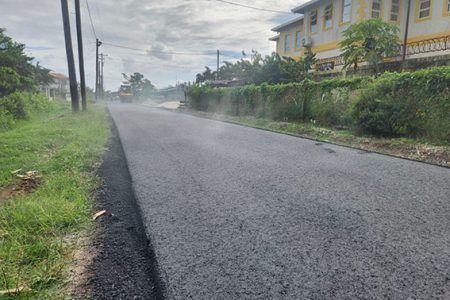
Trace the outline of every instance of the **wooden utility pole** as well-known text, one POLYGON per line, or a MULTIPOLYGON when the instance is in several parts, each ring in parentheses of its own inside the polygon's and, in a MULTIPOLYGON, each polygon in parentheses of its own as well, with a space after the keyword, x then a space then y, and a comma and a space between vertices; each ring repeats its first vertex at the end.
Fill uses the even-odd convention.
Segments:
POLYGON ((65 43, 69 74, 70 86, 71 99, 72 107, 73 112, 79 112, 79 99, 75 67, 71 35, 69 15, 68 4, 67 0, 61 0, 63 23, 65 39, 65 43))
POLYGON ((408 1, 407 5, 407 9, 406 22, 404 39, 403 43, 402 64, 402 71, 406 70, 405 69, 405 66, 407 50, 407 43, 409 31, 410 16, 411 4, 411 0, 406 0, 408 1))
POLYGON ((216 82, 219 78, 219 73, 220 57, 220 50, 217 50, 217 65, 216 78, 216 82))
POLYGON ((100 55, 100 68, 99 79, 99 83, 100 97, 103 101, 104 99, 104 71, 105 57, 109 55, 107 55, 102 53, 100 55))
POLYGON ((96 101, 98 100, 99 94, 99 82, 100 84, 99 78, 100 80, 99 73, 99 48, 102 44, 97 37, 96 42, 96 80, 95 97, 96 101))
POLYGON ((77 31, 78 50, 79 58, 80 85, 81 90, 81 94, 82 110, 86 111, 87 107, 86 90, 85 71, 84 64, 84 54, 83 47, 82 30, 81 19, 80 0, 75 0, 76 23, 77 31))

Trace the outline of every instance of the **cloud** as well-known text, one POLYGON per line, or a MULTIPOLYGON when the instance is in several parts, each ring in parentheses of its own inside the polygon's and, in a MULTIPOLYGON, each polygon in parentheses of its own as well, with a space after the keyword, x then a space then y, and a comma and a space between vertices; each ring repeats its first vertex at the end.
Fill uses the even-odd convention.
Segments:
POLYGON ((173 54, 170 54, 174 51, 170 49, 162 43, 158 43, 151 46, 151 47, 147 52, 148 55, 151 56, 158 58, 162 60, 168 60, 168 61, 172 60, 173 56, 173 54))
MULTIPOLYGON (((135 51, 103 45, 100 50, 109 55, 105 65, 105 81, 107 88, 115 90, 122 81, 122 73, 141 72, 150 80, 160 87, 175 83, 175 81, 194 81, 196 73, 201 72, 205 66, 215 67, 215 50, 220 49, 223 54, 233 57, 222 57, 221 61, 242 57, 241 50, 249 53, 252 48, 267 55, 274 50, 274 44, 267 39, 274 34, 270 29, 279 23, 296 16, 245 9, 212 0, 179 0, 149 1, 133 0, 111 1, 88 0, 97 36, 103 41, 143 50, 135 51), (196 52, 206 53, 209 55, 196 55, 164 54, 165 51, 177 53, 196 52)), ((26 50, 46 67, 67 73, 60 3, 53 0, 2 0, 2 27, 7 28, 9 36, 29 46, 26 50)), ((85 1, 81 1, 86 71, 89 86, 93 86, 95 79, 95 42, 86 8, 85 1)), ((243 4, 287 11, 306 1, 304 0, 269 0, 265 1, 247 0, 235 0, 243 4)), ((77 47, 74 29, 73 1, 69 0, 72 22, 72 34, 74 49, 77 47)))

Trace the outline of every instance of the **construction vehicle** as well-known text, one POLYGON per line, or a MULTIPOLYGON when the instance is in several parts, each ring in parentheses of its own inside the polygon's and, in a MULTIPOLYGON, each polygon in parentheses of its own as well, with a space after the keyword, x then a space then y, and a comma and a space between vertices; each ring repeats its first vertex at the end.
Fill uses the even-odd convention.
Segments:
POLYGON ((123 103, 127 103, 132 102, 134 95, 133 93, 130 85, 121 85, 119 91, 119 97, 121 102, 123 103))

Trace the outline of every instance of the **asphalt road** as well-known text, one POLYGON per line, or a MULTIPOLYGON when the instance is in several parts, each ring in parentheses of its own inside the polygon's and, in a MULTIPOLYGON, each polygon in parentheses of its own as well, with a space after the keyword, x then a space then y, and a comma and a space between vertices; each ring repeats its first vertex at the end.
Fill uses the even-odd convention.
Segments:
POLYGON ((184 299, 450 299, 450 170, 429 165, 230 124, 190 116, 147 107, 117 104, 109 107, 118 128, 147 233, 152 243, 168 298, 184 299))

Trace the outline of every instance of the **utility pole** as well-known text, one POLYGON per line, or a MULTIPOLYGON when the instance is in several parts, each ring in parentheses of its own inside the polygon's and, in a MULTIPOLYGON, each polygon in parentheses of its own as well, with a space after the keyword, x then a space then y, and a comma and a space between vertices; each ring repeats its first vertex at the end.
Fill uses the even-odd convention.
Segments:
POLYGON ((105 57, 107 56, 109 56, 102 53, 100 55, 100 68, 99 83, 100 97, 103 101, 104 97, 104 71, 105 57))
POLYGON ((80 0, 75 0, 76 22, 78 47, 79 61, 80 83, 81 93, 82 111, 86 111, 87 107, 86 90, 85 71, 84 64, 84 53, 83 49, 82 30, 81 19, 80 0))
POLYGON ((96 101, 98 100, 99 94, 99 48, 102 44, 102 41, 101 43, 97 37, 96 42, 96 80, 95 97, 96 101))
POLYGON ((411 4, 411 0, 406 0, 408 1, 407 5, 407 9, 406 22, 404 39, 403 43, 402 64, 402 71, 404 71, 405 67, 406 58, 407 50, 407 43, 409 31, 410 16, 411 4))
POLYGON ((67 0, 61 0, 61 4, 64 30, 66 51, 68 66, 70 85, 71 100, 72 108, 73 112, 79 112, 79 99, 75 67, 74 58, 71 35, 69 15, 68 4, 67 0))
POLYGON ((217 65, 216 78, 216 82, 219 78, 219 72, 220 56, 220 50, 217 50, 217 65))

